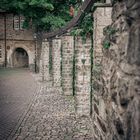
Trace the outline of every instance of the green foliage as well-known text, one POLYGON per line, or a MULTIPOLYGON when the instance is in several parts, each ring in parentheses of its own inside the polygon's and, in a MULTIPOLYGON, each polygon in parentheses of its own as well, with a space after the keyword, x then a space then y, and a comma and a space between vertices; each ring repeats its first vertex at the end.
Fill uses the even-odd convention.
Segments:
POLYGON ((113 5, 120 0, 112 0, 113 5))
POLYGON ((73 97, 75 94, 75 88, 76 74, 76 64, 75 60, 76 62, 75 57, 75 49, 76 37, 74 35, 74 47, 73 60, 73 65, 72 74, 73 78, 72 82, 73 92, 73 97))
POLYGON ((93 33, 91 37, 91 42, 90 55, 91 71, 90 76, 90 116, 92 113, 92 106, 93 102, 92 104, 93 98, 92 94, 93 92, 93 86, 92 88, 93 80, 93 59, 94 61, 93 52, 93 43, 94 45, 93 38, 93 33))
POLYGON ((38 30, 44 30, 48 31, 53 30, 57 28, 59 28, 67 23, 73 17, 70 17, 69 12, 69 10, 70 4, 74 5, 80 2, 82 0, 1 0, 0 3, 0 9, 3 9, 1 10, 12 12, 16 14, 20 14, 24 15, 26 19, 24 25, 25 28, 28 28, 30 24, 29 24, 32 20, 33 26, 34 28, 38 30))
POLYGON ((105 40, 103 44, 103 46, 105 49, 109 49, 110 47, 110 41, 106 40, 105 40))
MULTIPOLYGON (((63 45, 61 45, 60 54, 60 71, 61 77, 64 77, 63 76, 62 74, 63 72, 63 64, 62 60, 63 56, 63 45)), ((61 78, 61 88, 63 86, 62 79, 62 78, 61 78)))
POLYGON ((105 37, 104 41, 103 42, 103 47, 106 49, 110 48, 111 44, 111 42, 114 42, 115 44, 115 39, 113 39, 115 34, 118 30, 117 30, 113 27, 110 25, 108 26, 103 29, 103 33, 105 37))
POLYGON ((56 30, 54 29, 59 28, 66 24, 66 21, 60 17, 58 16, 48 15, 44 17, 40 20, 44 23, 44 26, 47 30, 49 24, 49 29, 51 27, 52 30, 56 30))
POLYGON ((93 19, 91 17, 91 13, 88 13, 84 18, 80 25, 72 30, 71 33, 71 35, 80 36, 84 37, 83 38, 83 41, 88 35, 92 35, 93 33, 93 19))
POLYGON ((52 55, 52 47, 49 47, 49 74, 53 74, 52 73, 53 62, 51 61, 53 61, 52 58, 53 60, 52 55))
POLYGON ((103 34, 106 35, 111 36, 109 35, 114 35, 117 31, 117 30, 109 25, 110 26, 105 27, 103 30, 103 34))

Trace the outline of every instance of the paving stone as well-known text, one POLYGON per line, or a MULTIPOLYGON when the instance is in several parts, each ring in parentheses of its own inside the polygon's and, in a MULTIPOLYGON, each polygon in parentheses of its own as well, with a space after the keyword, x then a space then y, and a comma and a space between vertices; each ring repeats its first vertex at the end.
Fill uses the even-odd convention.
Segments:
MULTIPOLYGON (((6 69, 0 68, 0 140, 7 140, 8 137, 18 123, 20 118, 21 118, 26 111, 30 102, 35 94, 36 90, 36 84, 34 79, 32 75, 28 69, 6 69)), ((18 138, 21 139, 21 137, 18 138)))

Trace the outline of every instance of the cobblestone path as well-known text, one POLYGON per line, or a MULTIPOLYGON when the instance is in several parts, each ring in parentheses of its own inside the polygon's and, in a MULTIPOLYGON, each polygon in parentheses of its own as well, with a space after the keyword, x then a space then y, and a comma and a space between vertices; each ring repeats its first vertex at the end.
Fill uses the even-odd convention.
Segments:
POLYGON ((31 99, 32 99, 36 91, 36 84, 33 77, 31 76, 30 72, 26 69, 0 69, 0 140, 6 140, 9 135, 14 129, 19 122, 23 115, 26 111, 31 99))
POLYGON ((75 113, 74 104, 72 97, 65 96, 63 95, 55 89, 56 90, 50 89, 52 90, 46 90, 42 87, 40 90, 26 116, 20 127, 17 129, 16 134, 12 140, 93 140, 89 124, 89 119, 85 116, 78 117, 75 113))

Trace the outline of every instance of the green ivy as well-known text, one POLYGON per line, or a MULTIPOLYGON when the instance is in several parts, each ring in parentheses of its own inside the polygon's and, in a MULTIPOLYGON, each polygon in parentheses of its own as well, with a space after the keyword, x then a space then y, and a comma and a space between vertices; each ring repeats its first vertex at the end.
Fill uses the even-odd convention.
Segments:
POLYGON ((103 34, 106 35, 110 36, 115 34, 117 31, 114 27, 111 27, 111 25, 108 26, 103 29, 103 34))
POLYGON ((92 107, 93 101, 92 103, 93 98, 92 93, 93 95, 93 85, 92 87, 93 82, 92 77, 93 79, 93 64, 94 58, 93 53, 93 49, 94 45, 93 47, 94 41, 93 43, 94 39, 93 41, 93 34, 91 37, 91 46, 90 53, 90 57, 91 61, 90 59, 91 63, 91 72, 90 76, 91 74, 90 79, 90 115, 92 115, 92 107))
POLYGON ((53 65, 52 58, 52 47, 49 47, 49 74, 52 74, 53 65))
POLYGON ((110 41, 106 40, 105 40, 103 44, 103 46, 105 49, 109 49, 110 47, 110 41))
POLYGON ((86 39, 87 36, 91 36, 93 33, 93 19, 91 17, 91 13, 87 13, 89 14, 85 13, 85 16, 83 20, 80 25, 72 30, 70 34, 74 36, 82 36, 83 40, 86 39))
POLYGON ((109 49, 111 45, 112 38, 113 36, 118 30, 117 30, 113 27, 110 25, 108 26, 103 29, 103 33, 105 37, 105 38, 103 42, 103 46, 105 49, 109 49))
POLYGON ((73 97, 75 94, 75 87, 76 73, 76 69, 75 64, 76 66, 75 57, 75 46, 76 40, 76 36, 74 36, 74 47, 73 60, 73 68, 72 72, 73 78, 72 84, 73 90, 73 97))
POLYGON ((61 57, 60 55, 61 59, 61 63, 60 61, 61 66, 60 67, 61 79, 61 88, 63 86, 62 79, 63 75, 62 74, 63 70, 62 72, 63 68, 63 65, 62 67, 63 63, 62 61, 63 57, 63 45, 61 45, 60 53, 61 57))
POLYGON ((112 4, 114 4, 120 0, 112 0, 112 4))

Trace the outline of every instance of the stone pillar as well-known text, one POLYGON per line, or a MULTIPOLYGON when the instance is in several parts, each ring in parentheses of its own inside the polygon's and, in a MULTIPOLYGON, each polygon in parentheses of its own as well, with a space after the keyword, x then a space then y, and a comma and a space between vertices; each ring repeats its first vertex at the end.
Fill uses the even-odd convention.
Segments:
POLYGON ((81 115, 90 115, 90 96, 91 86, 90 82, 91 74, 91 55, 90 51, 91 47, 91 39, 88 38, 84 44, 82 40, 79 36, 76 40, 75 49, 75 56, 76 74, 75 91, 76 109, 78 114, 81 115))
POLYGON ((40 70, 41 78, 43 82, 49 82, 50 81, 49 68, 49 42, 45 40, 45 41, 42 42, 42 50, 41 55, 40 66, 40 70))
POLYGON ((101 62, 103 55, 102 48, 103 50, 102 42, 104 38, 103 31, 103 30, 106 26, 110 25, 112 20, 111 19, 111 14, 112 8, 110 7, 102 8, 104 7, 97 7, 97 8, 93 15, 94 21, 93 25, 94 23, 93 29, 94 27, 94 34, 93 38, 94 42, 93 47, 94 45, 94 52, 93 50, 94 56, 94 65, 100 65, 101 63, 101 62))
MULTIPOLYGON (((110 7, 97 7, 97 8, 93 15, 94 19, 94 34, 93 38, 94 42, 93 46, 94 48, 93 53, 93 65, 94 63, 93 70, 93 75, 92 79, 93 83, 92 88, 93 86, 93 90, 92 110, 93 114, 92 115, 93 124, 94 134, 95 140, 97 139, 108 140, 104 138, 107 136, 107 126, 106 121, 105 121, 107 117, 106 112, 106 103, 102 96, 104 91, 103 90, 102 75, 102 71, 103 51, 103 47, 102 43, 104 38, 103 31, 103 30, 106 26, 110 25, 112 21, 111 18, 112 8, 110 7)), ((108 78, 107 76, 106 78, 108 78)))
POLYGON ((52 62, 53 60, 52 64, 53 62, 53 83, 54 87, 60 87, 61 85, 61 39, 59 38, 57 38, 53 40, 52 47, 53 57, 52 62))
POLYGON ((72 87, 73 79, 73 58, 74 48, 73 37, 71 36, 65 35, 67 36, 63 36, 62 39, 62 83, 63 91, 65 95, 72 95, 73 93, 73 85, 72 87))

